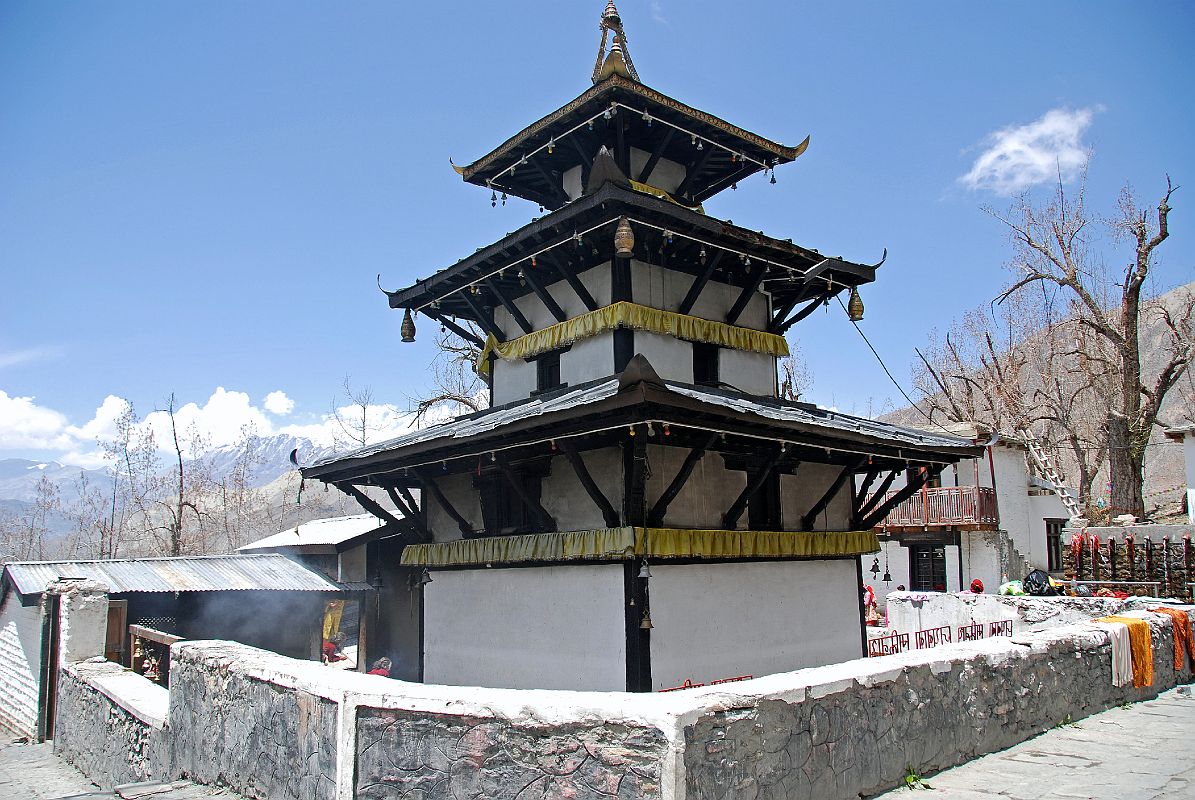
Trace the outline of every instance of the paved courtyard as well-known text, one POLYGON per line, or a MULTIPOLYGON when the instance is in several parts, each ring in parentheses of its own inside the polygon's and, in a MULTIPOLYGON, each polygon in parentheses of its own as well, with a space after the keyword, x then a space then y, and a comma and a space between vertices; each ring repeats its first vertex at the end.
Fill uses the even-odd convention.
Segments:
POLYGON ((0 740, 0 799, 5 800, 113 800, 118 797, 122 800, 241 800, 238 796, 223 790, 181 782, 165 785, 143 785, 120 787, 115 791, 103 791, 89 781, 71 765, 54 755, 50 744, 30 745, 14 743, 10 740, 0 740))
POLYGON ((1163 693, 1158 699, 1115 709, 1055 729, 1002 752, 991 754, 925 779, 933 791, 894 790, 879 796, 885 800, 920 797, 930 800, 993 800, 1000 797, 1015 800, 1186 800, 1195 799, 1195 699, 1186 686, 1163 693))

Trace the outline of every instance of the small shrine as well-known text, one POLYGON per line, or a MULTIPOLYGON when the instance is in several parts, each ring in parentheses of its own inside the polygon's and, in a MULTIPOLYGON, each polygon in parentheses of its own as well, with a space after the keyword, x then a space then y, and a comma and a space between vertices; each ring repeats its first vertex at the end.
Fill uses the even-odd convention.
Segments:
POLYGON ((776 361, 788 355, 786 332, 840 295, 853 320, 864 315, 859 288, 874 281, 878 266, 835 257, 704 214, 703 201, 748 179, 774 181, 777 169, 798 159, 809 145, 783 146, 671 98, 641 83, 618 9, 609 1, 601 18, 602 37, 590 89, 457 172, 497 205, 518 197, 541 206, 542 217, 403 290, 387 292, 390 307, 403 312, 402 339, 413 341, 426 320, 474 344, 493 407, 305 467, 304 478, 334 485, 387 523, 387 535, 370 546, 367 571, 381 587, 379 616, 391 596, 401 609, 404 633, 390 620, 372 640, 375 655, 387 654, 426 683, 643 692, 755 676, 848 660, 866 655, 860 558, 879 551, 874 525, 951 463, 981 453, 969 440, 887 425, 780 398, 776 361), (368 486, 387 492, 398 513, 369 499, 368 486), (903 489, 888 493, 896 477, 909 475, 903 489))

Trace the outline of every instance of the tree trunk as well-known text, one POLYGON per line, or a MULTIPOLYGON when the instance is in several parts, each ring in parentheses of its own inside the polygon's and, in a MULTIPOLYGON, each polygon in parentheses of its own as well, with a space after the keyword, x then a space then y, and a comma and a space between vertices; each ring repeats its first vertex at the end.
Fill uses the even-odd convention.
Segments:
POLYGON ((1144 510, 1142 486, 1143 482, 1143 462, 1133 443, 1129 421, 1126 417, 1115 413, 1109 413, 1107 420, 1109 455, 1109 477, 1111 485, 1110 512, 1112 517, 1124 514, 1131 514, 1140 518, 1144 516, 1144 510))

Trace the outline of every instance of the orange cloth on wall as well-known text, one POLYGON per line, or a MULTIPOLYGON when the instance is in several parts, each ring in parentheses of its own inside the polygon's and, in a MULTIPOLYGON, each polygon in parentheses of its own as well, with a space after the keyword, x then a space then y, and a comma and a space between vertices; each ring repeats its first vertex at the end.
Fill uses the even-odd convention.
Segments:
POLYGON ((1182 671, 1184 664, 1184 652, 1190 656, 1193 671, 1195 668, 1195 640, 1193 640, 1191 620, 1187 613, 1178 609, 1163 607, 1149 608, 1149 612, 1164 614, 1172 618, 1174 645, 1174 667, 1176 671, 1182 671))
POLYGON ((1101 617, 1098 621, 1122 623, 1128 626, 1129 630, 1133 672, 1133 684, 1135 688, 1139 688, 1153 685, 1153 650, 1149 623, 1142 619, 1135 617, 1113 616, 1101 617))

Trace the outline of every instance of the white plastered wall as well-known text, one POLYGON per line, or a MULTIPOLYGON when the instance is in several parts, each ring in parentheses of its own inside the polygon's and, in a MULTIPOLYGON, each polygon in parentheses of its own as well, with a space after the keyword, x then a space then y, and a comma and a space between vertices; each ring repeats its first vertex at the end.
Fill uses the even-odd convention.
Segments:
POLYGON ((649 591, 653 629, 651 635, 653 689, 676 687, 687 679, 699 683, 745 675, 761 676, 856 659, 862 655, 858 592, 855 559, 834 560, 730 563, 686 565, 653 565, 649 591))
POLYGON ((42 614, 38 603, 23 607, 15 593, 9 592, 0 605, 0 728, 8 728, 22 736, 34 738, 37 730, 39 678, 41 666, 41 636, 42 614))
MULTIPOLYGON (((781 475, 781 491, 783 526, 785 530, 800 530, 802 517, 819 500, 841 472, 842 466, 811 463, 803 463, 793 475, 781 475)), ((811 527, 815 531, 836 530, 849 530, 852 512, 850 483, 844 485, 825 510, 816 517, 811 527)))
POLYGON ((1195 524, 1195 434, 1186 433, 1183 440, 1184 454, 1185 458, 1188 507, 1188 520, 1190 524, 1195 524))
POLYGON ((425 683, 450 685, 608 691, 626 690, 626 649, 623 568, 621 564, 538 567, 522 569, 476 569, 434 572, 434 580, 425 587, 425 683))
MULTIPOLYGON (((563 456, 558 456, 552 460, 550 475, 543 480, 541 491, 541 501, 544 507, 557 521, 558 530, 565 531, 601 529, 606 527, 602 513, 584 488, 568 460, 563 456)), ((622 512, 622 452, 616 448, 604 448, 580 453, 590 475, 616 511, 622 512)))
MULTIPOLYGON (((485 527, 480 504, 480 493, 473 486, 471 473, 443 476, 436 479, 437 485, 456 511, 468 521, 474 530, 481 530, 485 527)), ((436 497, 428 491, 425 505, 429 527, 435 541, 440 542, 461 539, 462 535, 456 522, 443 508, 436 497)))
MULTIPOLYGON (((670 504, 662 527, 706 529, 723 529, 722 516, 746 486, 745 472, 727 470, 721 456, 715 453, 707 453, 698 464, 680 492, 670 504)), ((648 452, 652 473, 646 484, 647 506, 649 511, 675 477, 689 450, 684 448, 649 445, 648 452)), ((747 513, 740 515, 737 529, 747 528, 747 513)))
POLYGON ((593 380, 614 374, 614 363, 613 332, 607 331, 590 338, 575 342, 568 351, 562 354, 560 363, 561 380, 570 386, 575 386, 593 380))

